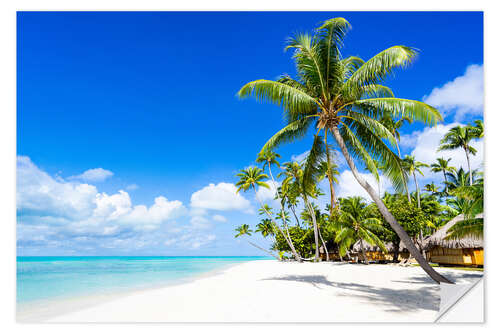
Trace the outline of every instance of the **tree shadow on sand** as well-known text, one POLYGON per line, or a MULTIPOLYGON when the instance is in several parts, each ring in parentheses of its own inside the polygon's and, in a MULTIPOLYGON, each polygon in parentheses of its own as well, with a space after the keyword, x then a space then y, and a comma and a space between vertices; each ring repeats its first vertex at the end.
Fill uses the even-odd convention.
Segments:
MULTIPOLYGON (((483 277, 482 272, 474 273, 466 273, 458 272, 448 271, 444 273, 440 272, 442 274, 451 281, 455 283, 472 283, 479 279, 483 277)), ((434 281, 430 277, 425 275, 426 276, 413 276, 404 280, 392 280, 392 282, 402 283, 423 284, 434 284, 434 281)))
POLYGON ((317 288, 322 289, 325 287, 332 287, 340 289, 344 291, 354 291, 354 293, 339 292, 335 296, 345 296, 358 298, 374 304, 389 307, 384 311, 391 312, 402 312, 424 310, 438 311, 440 301, 439 290, 439 286, 430 280, 427 286, 415 290, 407 289, 394 289, 382 287, 376 287, 368 285, 353 283, 333 282, 328 280, 325 276, 319 275, 287 275, 285 276, 267 278, 262 280, 275 280, 301 282, 310 284, 317 288))

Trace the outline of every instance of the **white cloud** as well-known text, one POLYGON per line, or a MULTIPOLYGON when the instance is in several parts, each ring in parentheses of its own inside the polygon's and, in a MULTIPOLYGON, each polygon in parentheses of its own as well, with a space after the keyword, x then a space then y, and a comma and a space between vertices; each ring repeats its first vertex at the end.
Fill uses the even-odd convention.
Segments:
POLYGON ((62 179, 53 177, 41 170, 27 156, 18 156, 17 161, 17 211, 21 224, 50 225, 53 231, 76 234, 105 235, 115 234, 126 229, 141 230, 150 230, 158 228, 162 223, 184 214, 187 210, 179 200, 170 201, 162 196, 155 198, 154 204, 148 207, 144 205, 133 205, 129 194, 122 190, 115 194, 109 195, 103 192, 99 192, 95 186, 73 182, 67 182, 62 179))
POLYGON ((434 88, 429 95, 423 97, 423 101, 437 108, 445 115, 455 111, 455 121, 459 121, 467 114, 481 114, 483 110, 484 91, 483 66, 474 64, 467 67, 464 75, 456 78, 452 81, 448 82, 442 86, 434 88))
POLYGON ((140 187, 136 184, 129 184, 131 185, 126 186, 126 190, 131 191, 136 190, 140 187))
POLYGON ((308 156, 310 151, 308 150, 300 154, 296 155, 292 155, 291 158, 292 161, 300 163, 304 161, 308 156))
POLYGON ((227 222, 227 221, 226 217, 216 214, 218 215, 213 215, 212 218, 214 221, 219 222, 227 222))
POLYGON ((244 211, 250 209, 250 202, 239 193, 236 193, 237 189, 234 184, 221 182, 216 185, 214 184, 210 184, 200 190, 193 193, 191 197, 191 207, 198 209, 218 210, 221 211, 237 210, 244 211))
MULTIPOLYGON (((415 136, 415 148, 412 152, 416 159, 418 161, 430 164, 435 162, 437 158, 442 157, 446 159, 451 158, 450 164, 458 168, 463 167, 466 171, 468 170, 467 166, 466 157, 463 149, 458 149, 450 151, 437 151, 440 141, 447 132, 453 127, 458 125, 465 126, 457 122, 445 125, 440 124, 436 126, 426 128, 421 132, 417 132, 415 136)), ((471 144, 477 151, 476 155, 470 156, 470 160, 472 169, 480 168, 482 166, 484 153, 484 148, 483 139, 478 140, 473 140, 471 144)), ((425 170, 426 178, 437 178, 429 170, 425 170)))
MULTIPOLYGON (((339 197, 360 196, 364 198, 369 201, 372 201, 371 198, 364 188, 361 187, 350 170, 346 170, 341 172, 338 178, 337 194, 339 197)), ((369 173, 360 173, 363 178, 378 192, 378 185, 373 175, 369 173)), ((381 175, 380 178, 380 192, 382 196, 390 187, 390 182, 385 176, 381 175)))
POLYGON ((193 250, 197 249, 204 245, 206 245, 212 242, 216 239, 216 236, 212 234, 204 235, 187 235, 189 234, 178 237, 170 238, 164 241, 163 244, 170 247, 175 246, 175 247, 192 249, 193 250))
POLYGON ((276 188, 280 185, 276 182, 274 182, 274 185, 272 180, 268 180, 265 182, 269 187, 269 189, 262 186, 259 187, 256 194, 260 200, 265 201, 273 201, 275 197, 276 193, 276 188))
POLYGON ((87 170, 81 174, 68 177, 68 180, 80 180, 86 182, 101 182, 107 179, 108 178, 113 176, 113 172, 100 168, 94 168, 96 169, 91 169, 87 170))

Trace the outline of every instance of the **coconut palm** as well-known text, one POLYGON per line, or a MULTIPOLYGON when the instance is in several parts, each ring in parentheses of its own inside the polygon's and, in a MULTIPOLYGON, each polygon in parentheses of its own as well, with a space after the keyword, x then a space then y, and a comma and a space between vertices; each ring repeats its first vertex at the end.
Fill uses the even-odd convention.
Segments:
MULTIPOLYGON (((311 172, 307 169, 303 169, 301 165, 297 162, 288 162, 284 164, 284 171, 280 175, 286 176, 282 183, 282 187, 288 190, 299 192, 303 201, 305 209, 310 212, 313 224, 313 228, 316 248, 315 249, 315 255, 314 260, 319 261, 319 238, 320 238, 315 214, 313 212, 313 208, 309 199, 310 198, 316 199, 318 193, 318 189, 316 185, 316 182, 321 175, 320 170, 318 165, 315 166, 315 171, 311 172)), ((309 163, 309 159, 316 157, 317 152, 311 150, 305 162, 303 163, 309 163)), ((319 160, 316 160, 319 165, 319 160)))
POLYGON ((440 141, 440 145, 437 151, 450 150, 454 150, 460 148, 464 150, 466 156, 469 173, 469 185, 473 184, 470 162, 470 154, 475 155, 477 151, 470 144, 471 140, 475 138, 475 131, 468 126, 457 126, 452 128, 445 134, 444 138, 440 141))
POLYGON ((367 166, 377 180, 378 176, 374 160, 378 160, 383 166, 384 173, 391 181, 395 189, 401 191, 406 180, 399 157, 387 146, 386 142, 394 147, 396 143, 394 135, 381 123, 380 119, 390 116, 394 118, 406 117, 414 121, 421 121, 432 126, 443 119, 440 113, 434 108, 422 102, 407 99, 395 98, 391 90, 380 83, 397 68, 409 65, 417 54, 415 49, 404 46, 394 46, 381 52, 366 62, 357 57, 341 58, 340 49, 350 25, 344 18, 334 18, 324 22, 313 34, 301 33, 290 39, 286 48, 295 51, 293 56, 297 70, 297 80, 285 74, 278 81, 266 80, 252 81, 243 86, 238 93, 241 98, 253 95, 259 100, 267 100, 282 107, 288 124, 270 138, 262 150, 272 149, 283 143, 296 141, 304 137, 313 123, 316 130, 312 151, 316 152, 312 158, 310 153, 303 173, 312 175, 316 171, 315 162, 324 158, 325 145, 319 134, 323 130, 325 139, 331 134, 339 147, 357 181, 369 194, 382 214, 426 272, 437 282, 451 282, 434 270, 425 260, 407 234, 394 218, 375 191, 358 171, 353 158, 357 158, 367 166))
POLYGON ((327 177, 329 182, 330 192, 330 216, 333 216, 333 211, 336 206, 336 197, 334 185, 336 183, 338 183, 337 175, 339 175, 338 169, 338 165, 334 162, 332 157, 332 153, 327 150, 326 153, 326 160, 321 162, 320 167, 320 173, 327 177))
POLYGON ((259 223, 257 224, 255 232, 260 232, 264 238, 268 237, 269 236, 274 237, 275 232, 274 231, 274 227, 272 221, 269 219, 264 219, 259 223))
POLYGON ((417 207, 419 208, 421 207, 420 202, 420 191, 419 186, 416 175, 418 173, 423 176, 424 175, 421 169, 425 167, 429 167, 430 166, 426 164, 418 161, 417 162, 414 156, 406 155, 404 159, 403 158, 404 167, 405 171, 409 173, 409 175, 413 177, 415 185, 416 192, 417 198, 417 207))
POLYGON ((294 256, 297 261, 301 262, 301 258, 297 253, 290 237, 283 232, 279 225, 274 219, 268 207, 264 205, 257 193, 257 187, 261 186, 269 189, 270 187, 264 180, 268 178, 259 167, 252 166, 243 170, 237 175, 240 179, 236 184, 238 193, 241 190, 246 191, 253 187, 256 197, 260 203, 261 207, 272 221, 274 224, 277 230, 279 230, 287 242, 294 256))
POLYGON ((250 236, 252 232, 252 230, 250 230, 250 226, 248 224, 244 224, 242 225, 237 227, 235 230, 237 233, 235 236, 235 238, 245 235, 249 235, 250 236))
POLYGON ((442 172, 444 177, 444 181, 445 187, 444 192, 447 193, 447 184, 446 186, 447 180, 447 173, 456 171, 455 167, 448 165, 451 160, 451 158, 445 159, 442 157, 439 158, 437 158, 437 162, 430 165, 431 169, 431 171, 435 173, 442 172))
POLYGON ((452 172, 448 172, 446 173, 448 181, 446 183, 447 187, 450 192, 454 190, 459 187, 461 187, 468 186, 471 178, 472 178, 472 182, 474 183, 476 178, 478 174, 476 170, 473 170, 471 173, 467 172, 462 168, 461 168, 457 170, 459 171, 452 172))
POLYGON ((437 194, 439 193, 439 189, 433 181, 432 183, 428 184, 427 183, 424 187, 425 191, 429 192, 433 195, 437 194))
POLYGON ((484 205, 484 188, 483 179, 479 178, 472 186, 460 186, 453 190, 452 194, 458 197, 457 199, 465 200, 466 203, 463 208, 464 219, 458 222, 449 229, 446 239, 460 239, 468 236, 483 237, 484 218, 478 214, 483 213, 484 205))
POLYGON ((484 125, 482 120, 479 119, 474 121, 474 125, 472 126, 471 124, 470 126, 472 133, 475 138, 483 138, 484 134, 484 125))
MULTIPOLYGON (((381 121, 384 126, 390 131, 395 138, 395 144, 398 154, 399 158, 402 158, 400 149, 399 144, 400 138, 400 134, 399 130, 405 123, 410 124, 413 122, 411 118, 407 117, 402 117, 398 120, 396 120, 390 115, 386 115, 388 116, 383 117, 381 121)), ((405 178, 404 183, 406 193, 408 198, 408 202, 411 202, 410 194, 407 183, 405 178)), ((380 192, 379 195, 380 197, 380 192)))
POLYGON ((340 199, 340 215, 336 224, 338 232, 335 241, 343 244, 338 248, 342 249, 340 255, 345 255, 345 250, 352 244, 359 240, 361 246, 364 259, 366 264, 368 264, 368 259, 365 252, 364 241, 369 244, 378 246, 382 251, 387 252, 384 244, 376 234, 383 231, 382 221, 375 217, 373 210, 365 202, 363 198, 359 197, 350 197, 340 199))

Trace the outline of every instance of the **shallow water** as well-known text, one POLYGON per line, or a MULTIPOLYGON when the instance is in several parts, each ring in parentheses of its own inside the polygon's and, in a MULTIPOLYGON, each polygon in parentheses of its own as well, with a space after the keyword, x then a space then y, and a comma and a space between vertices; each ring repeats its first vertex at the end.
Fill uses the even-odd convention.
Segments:
POLYGON ((251 257, 121 257, 17 257, 17 304, 24 304, 35 301, 64 299, 79 296, 99 295, 130 291, 182 282, 196 276, 234 264, 255 260, 268 260, 273 258, 259 256, 251 257))

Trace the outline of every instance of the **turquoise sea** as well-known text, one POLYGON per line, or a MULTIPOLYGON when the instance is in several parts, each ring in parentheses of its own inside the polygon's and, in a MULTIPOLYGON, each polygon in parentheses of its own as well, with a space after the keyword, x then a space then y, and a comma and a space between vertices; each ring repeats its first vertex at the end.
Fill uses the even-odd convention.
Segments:
POLYGON ((130 291, 183 282, 204 273, 220 269, 230 265, 255 260, 268 260, 273 258, 264 257, 155 257, 109 256, 111 257, 17 257, 17 303, 26 304, 30 302, 63 299, 74 297, 130 291))

